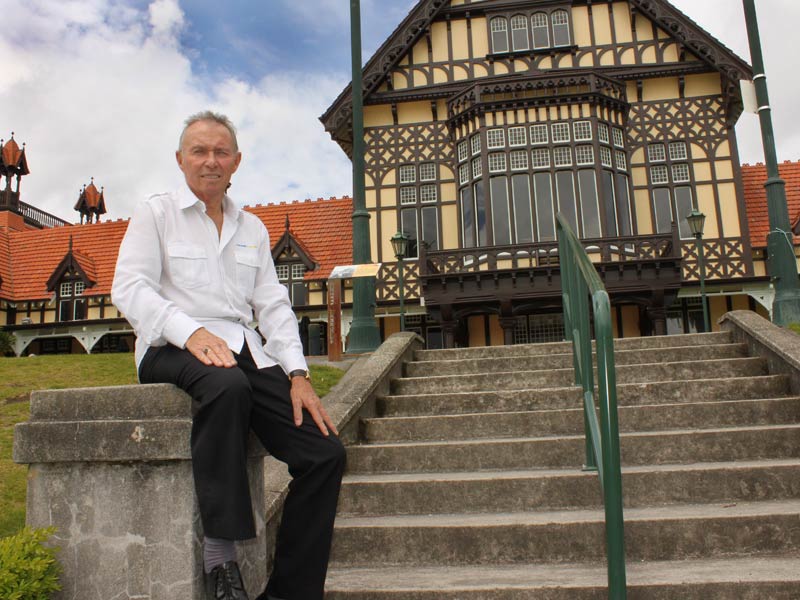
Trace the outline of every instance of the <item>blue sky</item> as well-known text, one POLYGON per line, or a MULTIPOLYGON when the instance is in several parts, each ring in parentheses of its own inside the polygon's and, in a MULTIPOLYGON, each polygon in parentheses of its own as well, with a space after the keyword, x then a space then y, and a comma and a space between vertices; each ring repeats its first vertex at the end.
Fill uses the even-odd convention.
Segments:
MULTIPOLYGON (((187 115, 208 108, 225 112, 238 124, 244 158, 230 194, 242 205, 347 195, 351 192, 350 163, 317 119, 350 81, 349 1, 343 0, 83 0, 0 0, 0 54, 4 59, 0 87, 0 138, 7 139, 13 130, 17 141, 26 145, 31 174, 23 180, 23 200, 70 220, 78 217, 72 210, 80 189, 92 176, 105 189, 110 218, 128 218, 135 203, 147 194, 168 190, 181 180, 173 156, 182 121, 187 115)), ((780 159, 800 160, 800 122, 793 117, 800 86, 794 72, 793 26, 800 21, 800 3, 795 0, 759 0, 758 5, 780 159)), ((741 4, 738 0, 673 0, 675 5, 745 59, 749 58, 741 4)), ((365 62, 415 5, 415 0, 362 0, 363 58, 365 62)), ((743 162, 761 161, 762 155, 756 117, 745 114, 737 127, 743 162)))

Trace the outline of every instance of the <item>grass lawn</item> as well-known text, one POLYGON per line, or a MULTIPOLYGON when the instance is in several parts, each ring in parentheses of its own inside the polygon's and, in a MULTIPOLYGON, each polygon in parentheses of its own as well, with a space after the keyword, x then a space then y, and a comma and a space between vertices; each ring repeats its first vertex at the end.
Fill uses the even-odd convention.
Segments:
MULTIPOLYGON (((29 419, 29 395, 31 391, 42 389, 57 389, 131 384, 136 382, 136 377, 133 354, 115 354, 39 356, 19 358, 0 358, 0 537, 14 534, 25 525, 26 467, 12 462, 13 427, 16 423, 29 419)), ((343 374, 341 370, 325 366, 311 365, 312 380, 315 389, 321 398, 339 381, 343 374)))

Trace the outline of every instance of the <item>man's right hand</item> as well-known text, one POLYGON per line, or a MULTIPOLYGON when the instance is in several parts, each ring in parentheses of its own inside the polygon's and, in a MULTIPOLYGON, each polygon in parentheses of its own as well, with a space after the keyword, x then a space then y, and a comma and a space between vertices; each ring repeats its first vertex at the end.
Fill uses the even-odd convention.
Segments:
POLYGON ((187 340, 185 346, 188 351, 205 365, 212 366, 230 368, 236 366, 237 363, 232 352, 228 347, 224 340, 214 335, 204 328, 200 328, 193 333, 187 340))

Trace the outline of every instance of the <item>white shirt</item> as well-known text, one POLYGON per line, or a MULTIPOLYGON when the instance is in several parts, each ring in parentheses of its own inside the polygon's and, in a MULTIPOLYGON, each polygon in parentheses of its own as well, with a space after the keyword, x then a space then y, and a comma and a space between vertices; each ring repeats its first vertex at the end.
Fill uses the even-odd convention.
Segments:
POLYGON ((137 369, 149 347, 171 344, 183 349, 190 335, 202 327, 224 340, 232 352, 240 352, 245 339, 258 369, 279 364, 286 373, 296 369, 307 369, 299 336, 297 323, 286 288, 278 280, 272 258, 268 232, 258 217, 240 210, 226 195, 223 201, 223 223, 221 235, 206 211, 205 204, 185 185, 175 193, 153 195, 137 205, 121 245, 111 292, 113 302, 132 325, 137 335, 135 357, 137 369), (254 318, 267 343, 263 347, 261 338, 252 325, 254 318))

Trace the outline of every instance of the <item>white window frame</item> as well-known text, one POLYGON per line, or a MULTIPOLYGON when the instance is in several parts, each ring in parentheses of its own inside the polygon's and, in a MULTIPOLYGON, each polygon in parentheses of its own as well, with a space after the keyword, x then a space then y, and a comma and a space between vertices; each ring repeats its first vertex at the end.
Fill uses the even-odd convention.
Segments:
POLYGON ((547 148, 539 148, 531 150, 532 169, 549 169, 551 165, 552 161, 550 150, 547 148), (541 159, 546 157, 546 161, 541 159))
POLYGON ((291 265, 291 277, 293 281, 303 280, 305 274, 307 270, 305 264, 301 263, 295 263, 291 265))
POLYGON ((510 49, 508 31, 508 23, 506 17, 496 17, 490 20, 490 27, 492 47, 492 53, 508 53, 510 49), (495 34, 500 34, 501 32, 505 37, 505 49, 497 48, 495 42, 495 34))
POLYGON ((612 130, 613 142, 616 147, 620 148, 624 148, 624 133, 622 129, 615 127, 612 130))
POLYGON ((70 282, 61 282, 59 289, 59 296, 64 297, 68 297, 73 295, 73 282, 69 281, 70 282))
POLYGON ((590 144, 584 144, 575 146, 575 150, 576 166, 590 166, 594 164, 594 147, 590 144))
POLYGON ((545 124, 536 124, 530 126, 530 133, 531 145, 541 145, 549 143, 549 127, 545 124))
POLYGON ((400 188, 400 204, 403 205, 415 204, 417 201, 417 188, 414 186, 405 186, 400 188))
POLYGON ((483 174, 482 167, 482 159, 479 157, 472 160, 472 173, 473 179, 481 178, 483 174))
POLYGON ((577 142, 592 141, 592 135, 591 122, 584 120, 582 121, 577 121, 573 123, 573 131, 574 141, 577 142))
POLYGON ((529 159, 527 150, 516 150, 510 152, 509 160, 511 169, 512 171, 527 170, 529 167, 529 159))
POLYGON ((571 146, 558 146, 553 149, 553 163, 556 168, 567 167, 573 166, 573 155, 571 146), (563 159, 568 158, 568 161, 563 159))
POLYGON ((470 139, 470 147, 472 155, 473 156, 480 154, 481 150, 481 141, 480 134, 474 134, 470 139))
POLYGON ((666 151, 665 144, 661 143, 653 143, 648 145, 647 150, 648 158, 651 163, 659 163, 666 162, 666 151))
POLYGON ((554 47, 564 47, 572 45, 572 39, 569 24, 569 15, 567 11, 562 9, 553 11, 553 12, 550 16, 550 20, 553 28, 552 43, 554 47), (556 44, 556 32, 557 28, 565 28, 566 30, 567 44, 556 44))
POLYGON ((563 122, 559 122, 551 124, 551 134, 553 143, 567 143, 571 142, 569 123, 563 122))
POLYGON ((280 282, 288 282, 290 273, 289 266, 288 264, 275 264, 276 273, 277 277, 280 282))
POLYGON ((399 180, 400 184, 405 184, 416 183, 416 165, 401 165, 399 168, 399 180))
POLYGON ((420 202, 425 203, 432 203, 438 201, 438 186, 435 184, 425 184, 420 186, 420 202))
POLYGON ((550 19, 548 14, 544 12, 536 12, 531 17, 531 26, 533 49, 539 49, 550 48, 551 46, 550 19), (536 45, 536 30, 543 30, 546 34, 546 44, 536 45))
POLYGON ((652 185, 664 185, 669 184, 669 173, 668 169, 666 165, 658 165, 650 167, 650 177, 652 185))
POLYGON ((506 154, 503 152, 496 152, 492 153, 489 153, 488 157, 489 169, 489 173, 504 173, 507 169, 507 163, 506 154))
POLYGON ((676 163, 671 166, 672 179, 674 183, 690 183, 691 180, 690 175, 690 169, 688 163, 676 163))
POLYGON ((609 137, 610 133, 608 124, 602 123, 598 123, 598 137, 599 141, 606 144, 610 144, 610 139, 609 137))
POLYGON ((501 149, 505 148, 505 133, 504 129, 491 129, 487 131, 487 149, 501 149))
POLYGON ((74 295, 77 296, 81 295, 85 290, 86 287, 84 281, 80 280, 74 282, 74 295))
POLYGON ((670 161, 688 161, 688 151, 687 144, 681 140, 677 142, 671 142, 669 145, 669 155, 670 161))
POLYGON ((508 130, 508 143, 510 147, 514 147, 525 146, 527 143, 526 129, 525 126, 519 126, 515 127, 510 127, 508 130))
POLYGON ((469 145, 467 140, 464 140, 459 143, 457 147, 458 157, 459 162, 466 161, 469 157, 469 145))
POLYGON ((470 171, 471 167, 469 162, 459 165, 459 184, 463 185, 468 183, 470 179, 470 171))
POLYGON ((627 158, 625 152, 617 150, 615 152, 615 156, 616 168, 621 171, 627 171, 627 158))
POLYGON ((513 51, 525 51, 530 49, 530 38, 528 30, 528 20, 526 16, 522 15, 514 15, 511 19, 510 27, 511 31, 511 46, 513 51), (525 32, 526 43, 524 47, 517 47, 515 43, 517 37, 513 34, 517 31, 521 31, 524 30, 525 32))
POLYGON ((419 165, 419 180, 425 182, 436 181, 436 163, 432 162, 427 162, 419 165))
POLYGON ((605 146, 600 146, 599 150, 600 156, 600 161, 602 166, 610 168, 613 168, 613 162, 611 149, 605 146))

